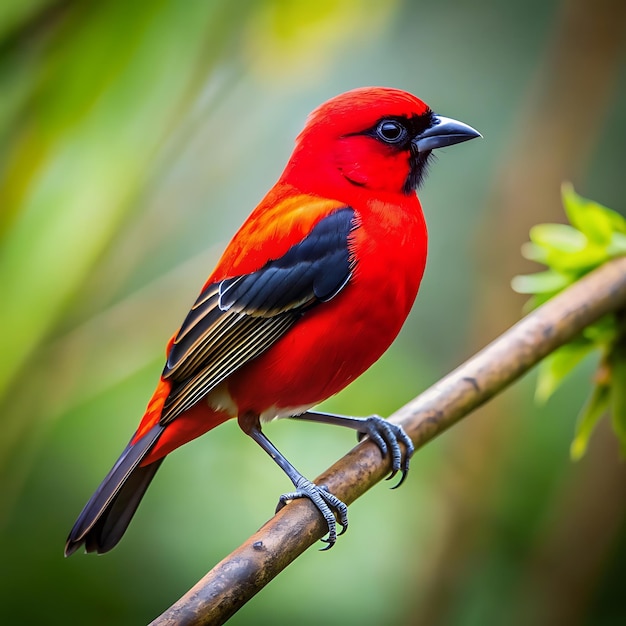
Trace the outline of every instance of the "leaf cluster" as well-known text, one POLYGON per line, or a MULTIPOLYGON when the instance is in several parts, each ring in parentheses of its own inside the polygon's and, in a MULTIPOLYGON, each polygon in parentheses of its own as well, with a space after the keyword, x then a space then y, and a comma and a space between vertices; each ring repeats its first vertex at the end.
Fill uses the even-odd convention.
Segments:
MULTIPOLYGON (((530 241, 523 245, 522 254, 528 259, 547 266, 547 269, 533 274, 517 276, 511 281, 514 291, 532 296, 527 306, 534 308, 542 304, 589 272, 611 259, 626 254, 626 219, 616 212, 577 194, 570 184, 564 184, 562 190, 563 207, 570 224, 538 224, 530 230, 530 241)), ((610 409, 613 428, 620 442, 622 454, 626 455, 626 310, 606 316, 587 328, 571 342, 551 354, 540 364, 536 392, 537 401, 544 402, 549 398, 568 375, 584 358, 593 353, 599 353, 600 357, 592 392, 580 412, 570 452, 575 461, 583 456, 594 428, 600 418, 610 409)))

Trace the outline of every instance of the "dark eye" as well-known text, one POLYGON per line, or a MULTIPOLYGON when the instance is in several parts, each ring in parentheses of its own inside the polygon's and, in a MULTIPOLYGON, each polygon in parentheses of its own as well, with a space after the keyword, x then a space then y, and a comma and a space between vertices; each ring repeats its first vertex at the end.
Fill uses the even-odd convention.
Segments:
POLYGON ((402 142, 407 137, 407 130, 401 123, 395 120, 383 120, 378 125, 376 130, 378 137, 387 143, 397 144, 402 142))

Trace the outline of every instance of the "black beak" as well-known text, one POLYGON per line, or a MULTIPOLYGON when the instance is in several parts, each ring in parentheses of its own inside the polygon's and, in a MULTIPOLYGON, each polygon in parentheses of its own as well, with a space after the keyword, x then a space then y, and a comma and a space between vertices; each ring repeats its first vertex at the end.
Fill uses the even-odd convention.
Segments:
POLYGON ((417 136, 412 140, 412 144, 417 151, 421 153, 456 144, 478 137, 483 137, 480 133, 468 125, 452 119, 437 115, 432 116, 433 123, 429 128, 417 136))

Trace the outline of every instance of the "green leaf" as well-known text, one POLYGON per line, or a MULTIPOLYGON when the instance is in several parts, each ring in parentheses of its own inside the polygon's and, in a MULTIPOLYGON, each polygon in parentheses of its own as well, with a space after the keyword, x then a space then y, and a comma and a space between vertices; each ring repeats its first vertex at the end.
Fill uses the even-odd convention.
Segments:
MULTIPOLYGON (((526 310, 540 306, 559 292, 611 258, 626 254, 626 219, 616 212, 577 194, 570 183, 562 186, 562 201, 570 224, 539 224, 530 229, 530 241, 522 246, 522 253, 525 258, 545 265, 547 270, 533 274, 517 276, 512 280, 512 287, 516 292, 533 295, 525 305, 526 310)), ((626 457, 626 320, 615 314, 609 314, 583 330, 579 337, 543 360, 539 367, 536 394, 537 402, 545 402, 582 359, 595 349, 601 349, 605 355, 603 368, 612 375, 596 380, 594 391, 579 415, 575 437, 571 445, 571 455, 574 460, 583 456, 594 427, 604 411, 610 408, 613 428, 620 442, 622 454, 626 457)))
POLYGON ((547 264, 548 252, 546 249, 532 242, 525 242, 521 248, 522 255, 527 259, 538 263, 547 264))
POLYGON ((545 403, 575 366, 579 363, 588 355, 597 348, 592 342, 580 338, 563 346, 544 359, 540 364, 538 370, 538 377, 535 395, 536 402, 545 403))
POLYGON ((568 183, 562 186, 562 198, 565 211, 569 220, 572 225, 587 236, 590 240, 602 245, 608 245, 614 229, 612 217, 609 210, 581 196, 575 192, 572 185, 568 183))
POLYGON ((619 232, 615 232, 612 236, 609 244, 607 247, 607 254, 612 257, 620 256, 626 254, 626 235, 619 232))
POLYGON ((597 384, 591 395, 578 416, 575 435, 570 447, 570 457, 575 461, 583 457, 587 449, 588 442, 596 424, 608 408, 610 397, 610 386, 603 384, 597 384))
POLYGON ((587 238, 583 233, 572 226, 565 224, 539 224, 532 227, 530 231, 530 237, 531 241, 540 246, 557 250, 563 252, 577 252, 583 250, 586 246, 588 242, 587 238))
POLYGON ((551 268, 559 271, 575 273, 577 278, 605 262, 610 258, 606 247, 599 246, 595 244, 588 244, 583 249, 570 252, 554 249, 555 248, 546 250, 546 264, 551 268))
POLYGON ((623 338, 614 348, 610 355, 611 369, 611 418, 613 429, 618 438, 622 455, 626 457, 626 343, 623 338))
POLYGON ((616 318, 614 314, 608 314, 603 317, 591 325, 586 327, 582 332, 584 338, 592 342, 597 346, 607 349, 614 344, 618 333, 618 327, 616 318))
POLYGON ((561 273, 552 270, 549 270, 528 275, 519 275, 514 277, 511 282, 512 288, 519 293, 526 294, 555 293, 567 286, 571 281, 569 277, 561 273))

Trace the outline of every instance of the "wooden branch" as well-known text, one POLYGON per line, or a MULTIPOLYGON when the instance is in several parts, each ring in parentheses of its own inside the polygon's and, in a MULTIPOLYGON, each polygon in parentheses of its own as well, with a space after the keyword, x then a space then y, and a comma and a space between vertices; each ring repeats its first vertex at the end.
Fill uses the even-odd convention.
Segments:
MULTIPOLYGON (((586 327, 604 315, 626 306, 626 258, 620 258, 606 264, 588 275, 516 324, 472 358, 395 413, 389 419, 403 426, 418 448, 434 438, 524 374, 547 355, 570 340, 586 327)), ((158 626, 222 624, 291 562, 323 536, 327 528, 316 509, 306 500, 297 500, 285 507, 242 545, 217 565, 173 606, 152 622, 152 626, 158 626)), ((363 441, 319 477, 315 481, 326 486, 348 505, 389 473, 389 460, 382 458, 376 446, 368 441, 363 441)), ((342 549, 340 540, 334 549, 342 549)))

